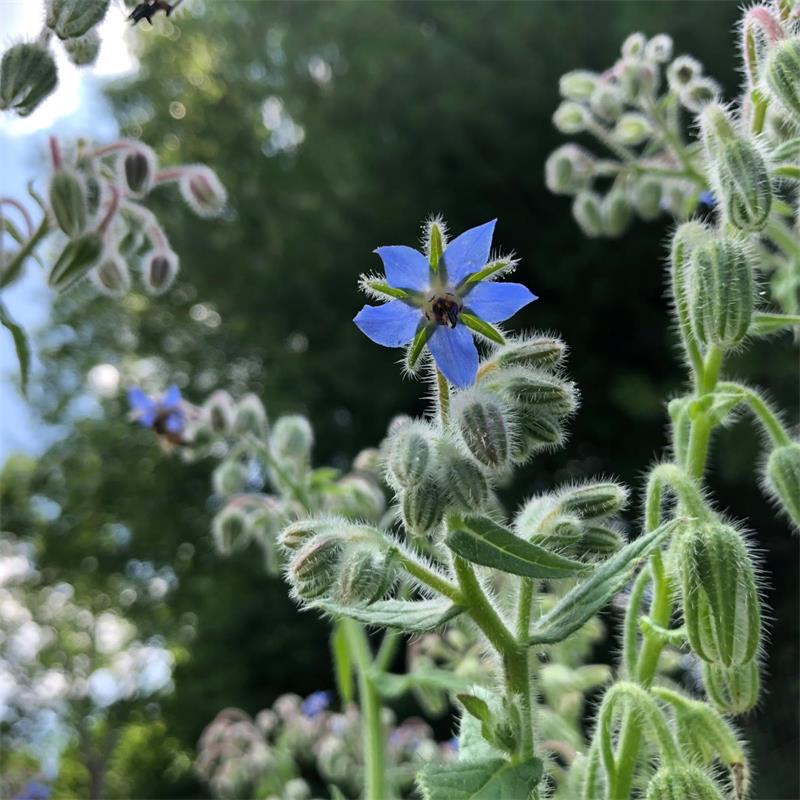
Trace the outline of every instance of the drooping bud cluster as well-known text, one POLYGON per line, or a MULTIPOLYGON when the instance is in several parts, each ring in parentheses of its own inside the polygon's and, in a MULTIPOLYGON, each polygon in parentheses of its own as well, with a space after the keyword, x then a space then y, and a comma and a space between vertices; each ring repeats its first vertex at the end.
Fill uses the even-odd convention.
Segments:
POLYGON ((644 800, 685 800, 690 797, 699 800, 723 800, 724 796, 720 790, 709 776, 698 767, 686 764, 669 764, 658 770, 648 784, 644 800))
POLYGON ((764 483, 769 493, 788 517, 796 529, 800 531, 800 442, 793 442, 787 445, 777 447, 769 454, 764 476, 764 483))

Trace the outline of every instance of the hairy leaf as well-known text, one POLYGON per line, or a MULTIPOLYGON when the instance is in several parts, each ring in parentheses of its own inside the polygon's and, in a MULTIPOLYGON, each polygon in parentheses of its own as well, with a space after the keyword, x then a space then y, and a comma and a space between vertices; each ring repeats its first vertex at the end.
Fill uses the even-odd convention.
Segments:
POLYGON ((423 632, 436 629, 462 612, 462 608, 447 601, 437 600, 404 601, 399 600, 386 600, 377 602, 365 607, 342 606, 326 601, 319 601, 312 604, 312 608, 317 608, 335 616, 347 616, 365 624, 380 627, 393 627, 412 632, 423 632))
POLYGON ((541 760, 533 758, 525 762, 513 764, 503 759, 496 759, 474 762, 459 762, 452 764, 427 764, 418 777, 418 782, 425 800, 526 800, 531 797, 541 779, 543 767, 541 760))

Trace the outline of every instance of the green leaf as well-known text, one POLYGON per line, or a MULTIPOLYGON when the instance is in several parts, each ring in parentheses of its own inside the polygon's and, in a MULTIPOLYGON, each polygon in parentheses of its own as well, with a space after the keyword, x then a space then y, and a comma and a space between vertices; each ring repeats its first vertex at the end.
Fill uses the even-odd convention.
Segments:
POLYGON ((460 320, 471 330, 485 337, 498 344, 505 344, 505 339, 495 327, 469 312, 462 311, 459 316, 460 320))
POLYGON ((513 764, 503 759, 494 759, 475 762, 459 762, 452 764, 429 763, 418 776, 418 782, 425 800, 527 800, 531 798, 542 777, 543 765, 541 760, 533 758, 525 762, 513 764))
POLYGON ((473 695, 467 694, 458 694, 457 699, 471 716, 483 723, 488 723, 491 719, 491 712, 487 703, 482 699, 473 695))
POLYGON ((28 382, 31 358, 31 351, 27 335, 21 326, 20 326, 12 319, 4 305, 0 302, 0 322, 12 335, 20 370, 20 382, 22 394, 27 396, 27 386, 28 382))
POLYGON ((396 698, 414 689, 431 689, 449 692, 458 692, 469 688, 474 684, 474 680, 469 680, 450 671, 439 669, 424 669, 406 674, 396 674, 381 672, 377 672, 371 675, 371 679, 381 695, 385 698, 396 698))
POLYGON ((422 325, 417 331, 407 353, 406 361, 406 365, 410 372, 414 372, 423 350, 427 342, 434 330, 435 325, 422 325))
POLYGON ((637 563, 659 545, 677 525, 680 520, 673 520, 664 524, 652 532, 638 538, 621 549, 611 558, 600 565, 589 579, 579 584, 564 596, 551 610, 536 621, 529 644, 554 644, 562 641, 581 627, 624 587, 637 563))
POLYGON ((437 600, 404 601, 399 600, 386 600, 377 602, 365 607, 348 607, 325 601, 319 601, 312 604, 312 608, 317 608, 335 616, 347 616, 365 624, 381 627, 393 627, 412 632, 423 632, 436 629, 462 612, 462 608, 447 601, 437 600))
POLYGON ((800 315, 794 314, 767 313, 757 312, 753 314, 748 334, 756 336, 762 336, 783 330, 787 330, 796 326, 800 326, 800 315))
POLYGON ((566 558, 544 548, 526 541, 486 517, 468 517, 456 520, 446 542, 453 551, 470 562, 529 578, 564 578, 587 572, 589 568, 586 564, 566 558))
POLYGON ((331 638, 331 648, 338 691, 343 704, 352 703, 354 692, 354 687, 352 663, 345 628, 341 623, 336 623, 331 638))

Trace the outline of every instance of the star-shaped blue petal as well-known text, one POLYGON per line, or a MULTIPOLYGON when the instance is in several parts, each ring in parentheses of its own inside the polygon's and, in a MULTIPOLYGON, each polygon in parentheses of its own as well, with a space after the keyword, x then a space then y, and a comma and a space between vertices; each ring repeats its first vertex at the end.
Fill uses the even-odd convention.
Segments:
POLYGON ((419 251, 407 246, 383 246, 375 250, 383 262, 386 278, 389 285, 395 288, 422 292, 427 289, 430 281, 430 269, 428 259, 419 251))
POLYGON ((420 310, 411 306, 400 300, 394 300, 380 306, 373 306, 365 305, 353 320, 361 331, 373 341, 387 347, 399 347, 408 344, 413 338, 422 319, 420 310))
POLYGON ((470 275, 478 271, 486 265, 489 260, 493 235, 496 223, 496 219, 482 225, 472 228, 461 234, 450 242, 444 250, 443 257, 447 272, 448 279, 452 284, 457 284, 470 275))
POLYGON ((538 299, 527 287, 518 283, 503 283, 482 281, 475 284, 464 299, 465 307, 471 312, 486 322, 495 323, 501 322, 509 318, 526 305, 538 299))

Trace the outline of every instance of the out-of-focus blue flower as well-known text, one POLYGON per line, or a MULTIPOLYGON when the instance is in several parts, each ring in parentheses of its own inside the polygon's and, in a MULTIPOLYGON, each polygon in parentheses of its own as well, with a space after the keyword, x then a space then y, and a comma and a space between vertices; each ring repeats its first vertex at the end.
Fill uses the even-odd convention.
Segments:
POLYGON ((14 798, 14 800, 48 800, 52 790, 50 786, 38 780, 30 780, 24 787, 14 798))
POLYGON ((716 204, 715 197, 711 191, 706 190, 701 192, 698 198, 698 202, 706 206, 710 209, 713 209, 716 204))
POLYGON ((148 395, 139 387, 132 387, 128 393, 128 400, 135 420, 141 425, 152 429, 157 433, 163 434, 180 435, 183 431, 185 423, 185 415, 181 393, 177 386, 171 385, 160 399, 156 399, 148 395))
POLYGON ((353 320, 361 331, 375 342, 387 347, 401 347, 410 344, 422 327, 426 329, 428 348, 441 372, 454 386, 465 387, 474 382, 478 366, 478 354, 470 327, 474 328, 475 322, 498 323, 507 319, 536 298, 523 284, 492 281, 497 274, 489 271, 483 277, 476 275, 488 264, 496 219, 462 233, 446 246, 437 269, 432 269, 428 259, 420 251, 404 246, 379 247, 376 251, 384 265, 387 285, 395 290, 400 290, 405 296, 378 306, 365 305, 353 320))
POLYGON ((326 691, 318 691, 309 695, 303 702, 301 706, 301 710, 304 715, 309 718, 314 718, 326 710, 330 704, 330 693, 326 691))

